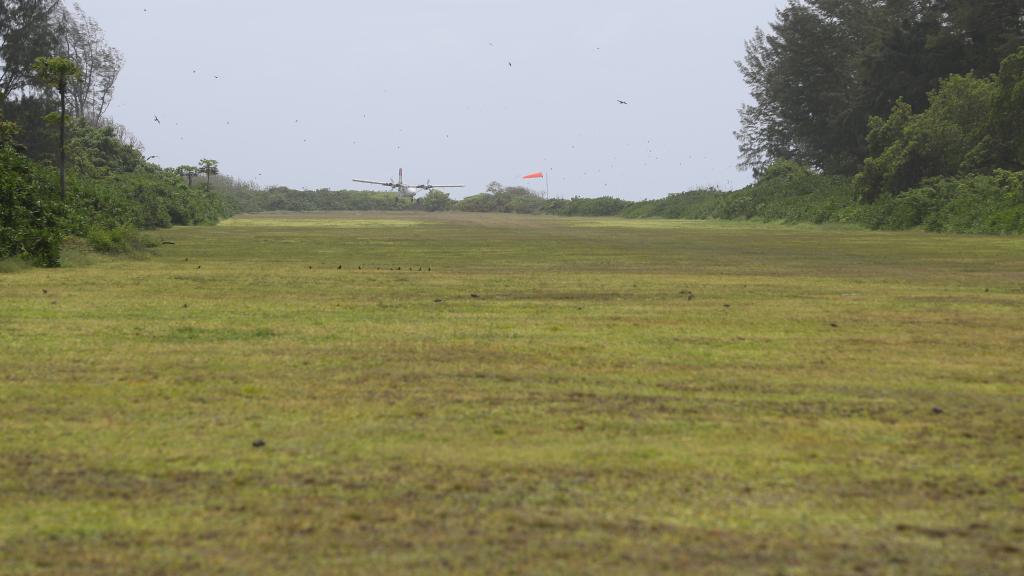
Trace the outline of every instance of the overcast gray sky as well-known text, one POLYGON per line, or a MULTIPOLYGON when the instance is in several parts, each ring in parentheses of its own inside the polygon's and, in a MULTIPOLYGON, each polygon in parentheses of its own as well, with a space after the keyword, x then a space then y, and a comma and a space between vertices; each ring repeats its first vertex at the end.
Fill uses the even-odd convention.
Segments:
POLYGON ((388 179, 404 166, 407 180, 468 185, 458 197, 483 191, 490 181, 519 186, 523 175, 540 170, 549 171, 552 196, 615 196, 631 199, 652 198, 708 184, 732 189, 750 181, 750 175, 736 170, 737 108, 750 97, 734 65, 755 27, 768 25, 783 0, 734 0, 715 2, 652 0, 379 0, 358 2, 227 0, 80 0, 80 5, 104 27, 109 43, 123 51, 127 60, 110 114, 140 138, 163 166, 197 162, 202 157, 216 158, 225 173, 262 184, 309 188, 354 188, 351 178, 388 179))

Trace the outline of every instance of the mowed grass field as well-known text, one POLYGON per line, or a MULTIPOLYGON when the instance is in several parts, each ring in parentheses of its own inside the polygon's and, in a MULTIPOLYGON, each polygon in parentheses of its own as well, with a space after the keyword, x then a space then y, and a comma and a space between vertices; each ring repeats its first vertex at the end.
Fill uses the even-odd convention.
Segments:
POLYGON ((873 232, 768 225, 482 215, 330 214, 240 216, 217 227, 177 228, 156 234, 169 243, 145 258, 92 258, 90 265, 0 274, 0 574, 627 574, 1024 574, 1024 239, 873 232))

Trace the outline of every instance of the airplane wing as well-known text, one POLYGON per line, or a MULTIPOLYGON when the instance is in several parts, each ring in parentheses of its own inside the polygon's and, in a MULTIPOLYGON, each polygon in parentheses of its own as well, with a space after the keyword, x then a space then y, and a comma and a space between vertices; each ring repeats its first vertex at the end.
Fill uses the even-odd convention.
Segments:
POLYGON ((395 186, 394 182, 383 182, 371 181, 365 180, 353 179, 353 183, 354 182, 384 186, 395 186))
POLYGON ((424 185, 426 186, 419 186, 418 188, 424 189, 445 188, 464 188, 464 185, 428 185, 430 186, 424 185))

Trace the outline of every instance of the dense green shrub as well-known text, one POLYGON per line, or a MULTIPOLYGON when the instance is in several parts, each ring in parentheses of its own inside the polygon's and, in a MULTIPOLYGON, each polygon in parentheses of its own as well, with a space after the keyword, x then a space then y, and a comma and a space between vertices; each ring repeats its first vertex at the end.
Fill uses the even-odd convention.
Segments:
POLYGON ((621 213, 622 216, 633 218, 703 219, 721 217, 721 211, 726 195, 717 189, 699 189, 688 192, 673 194, 663 199, 639 202, 626 207, 621 213))
POLYGON ((992 176, 979 176, 930 182, 926 188, 939 198, 945 200, 940 207, 931 211, 923 222, 928 230, 942 232, 1000 234, 1024 234, 1024 172, 1012 172, 999 170, 992 176))
POLYGON ((852 204, 854 195, 849 178, 821 175, 793 162, 783 161, 769 167, 755 184, 734 192, 724 192, 714 189, 703 189, 672 195, 660 200, 640 202, 626 208, 621 214, 627 217, 647 218, 651 217, 693 219, 756 219, 769 221, 826 223, 838 221, 842 210, 852 204))
POLYGON ((838 221, 838 211, 854 202, 854 193, 850 178, 824 175, 790 162, 781 162, 769 168, 755 184, 726 195, 720 212, 716 217, 732 219, 742 218, 768 221, 825 223, 838 221))
POLYGON ((988 78, 954 75, 941 82, 940 87, 929 95, 929 107, 916 115, 909 104, 899 100, 888 118, 871 117, 868 138, 868 156, 861 171, 856 178, 856 187, 865 201, 875 201, 887 195, 898 195, 915 188, 931 177, 964 177, 976 174, 990 174, 996 169, 1018 170, 1024 167, 1024 111, 1024 48, 1003 61, 999 75, 988 78))
POLYGON ((40 266, 59 266, 61 241, 68 235, 86 236, 98 250, 110 252, 132 251, 143 247, 136 230, 182 225, 212 223, 229 214, 230 210, 221 197, 202 186, 189 187, 183 178, 144 161, 140 151, 120 139, 112 126, 97 126, 75 121, 69 148, 71 163, 66 197, 62 200, 56 187, 57 177, 53 169, 31 160, 19 152, 12 138, 12 131, 5 128, 0 149, 0 258, 20 254, 40 266))
POLYGON ((252 213, 274 211, 387 211, 412 209, 415 205, 413 201, 391 192, 371 192, 342 190, 334 191, 328 190, 302 191, 281 187, 276 187, 264 190, 250 184, 242 183, 226 177, 214 178, 213 189, 224 202, 225 209, 232 213, 252 213))
POLYGON ((581 216, 590 217, 613 216, 618 215, 634 203, 612 197, 605 196, 597 198, 574 197, 570 199, 554 199, 548 200, 543 204, 541 211, 546 214, 565 216, 581 216))
POLYGON ((430 212, 447 211, 454 205, 454 201, 450 197, 448 193, 436 189, 428 191, 424 197, 417 199, 416 204, 418 208, 430 212))
POLYGON ((0 258, 23 256, 36 265, 52 267, 60 265, 60 244, 67 232, 65 211, 56 188, 57 176, 53 170, 40 167, 9 146, 0 146, 0 258))
POLYGON ((529 214, 539 214, 543 212, 547 201, 534 191, 520 187, 512 187, 506 188, 497 183, 491 183, 486 192, 465 198, 454 206, 456 210, 467 212, 491 212, 529 214))
POLYGON ((89 229, 86 234, 86 238, 92 248, 99 252, 111 254, 119 254, 136 252, 156 246, 156 242, 146 237, 134 226, 130 224, 124 224, 113 228, 95 227, 89 229))

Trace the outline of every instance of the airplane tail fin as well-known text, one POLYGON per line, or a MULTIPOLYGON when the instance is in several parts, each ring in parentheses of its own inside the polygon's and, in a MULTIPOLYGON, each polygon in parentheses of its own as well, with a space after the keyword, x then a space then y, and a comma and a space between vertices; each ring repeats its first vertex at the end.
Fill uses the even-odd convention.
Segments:
POLYGON ((400 168, 399 173, 399 185, 403 185, 404 183, 404 169, 400 168))

